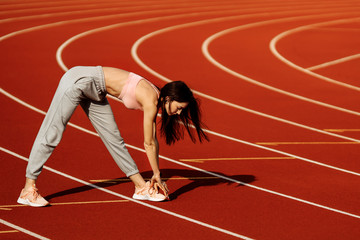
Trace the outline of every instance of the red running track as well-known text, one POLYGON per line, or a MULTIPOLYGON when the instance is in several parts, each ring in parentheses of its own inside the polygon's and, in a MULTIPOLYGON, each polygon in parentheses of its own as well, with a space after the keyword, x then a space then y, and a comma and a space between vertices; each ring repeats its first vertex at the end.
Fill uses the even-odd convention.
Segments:
MULTIPOLYGON (((1 95, 1 133, 0 152, 1 166, 0 239, 306 239, 359 239, 360 203, 360 119, 359 99, 360 4, 356 1, 262 1, 164 1, 69 1, 18 0, 0 2, 1 95), (26 163, 32 144, 63 71, 77 65, 99 65, 123 68, 140 74, 162 87, 167 81, 182 79, 188 83, 201 101, 204 119, 209 129, 210 143, 194 144, 187 138, 171 148, 160 141, 161 167, 171 191, 171 201, 162 203, 132 201, 133 186, 117 167, 81 110, 76 111, 61 143, 49 160, 38 182, 39 190, 53 206, 39 209, 17 205, 16 200, 23 186, 26 163)), ((142 148, 141 112, 128 110, 118 101, 110 99, 118 125, 131 153, 145 178, 151 176, 150 168, 142 148)))

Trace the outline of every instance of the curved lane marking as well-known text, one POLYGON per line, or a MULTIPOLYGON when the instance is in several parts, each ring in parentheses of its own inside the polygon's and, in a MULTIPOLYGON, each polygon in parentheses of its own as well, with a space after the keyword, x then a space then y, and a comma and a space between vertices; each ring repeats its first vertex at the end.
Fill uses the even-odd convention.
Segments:
POLYGON ((308 69, 301 67, 287 59, 276 50, 276 45, 281 39, 286 37, 292 34, 311 29, 312 28, 335 24, 348 23, 346 22, 360 21, 359 17, 355 18, 350 18, 330 21, 303 26, 288 30, 279 34, 272 39, 270 43, 270 49, 273 54, 281 61, 293 68, 314 77, 318 79, 322 80, 344 87, 348 88, 353 90, 360 91, 360 87, 358 87, 335 80, 310 71, 320 67, 327 66, 355 58, 359 58, 360 54, 355 55, 353 56, 331 62, 333 63, 319 65, 308 69))
POLYGON ((324 68, 338 64, 350 61, 360 58, 360 54, 356 54, 354 55, 345 57, 331 61, 314 66, 306 68, 308 70, 312 71, 317 70, 323 68, 324 68))
POLYGON ((209 52, 209 47, 210 43, 216 39, 232 32, 265 25, 287 21, 292 21, 302 19, 306 19, 314 17, 320 17, 325 15, 316 15, 314 16, 308 16, 294 17, 279 19, 265 21, 253 23, 248 24, 227 29, 219 32, 211 36, 205 40, 202 46, 202 50, 205 57, 214 65, 224 71, 236 77, 256 85, 270 90, 282 94, 304 101, 308 102, 328 108, 339 111, 358 116, 360 116, 360 112, 354 111, 323 102, 319 101, 296 94, 277 88, 267 84, 265 84, 234 71, 227 67, 223 65, 214 59, 209 52))
MULTIPOLYGON (((67 20, 51 23, 35 26, 9 33, 0 37, 0 42, 15 36, 30 32, 69 24, 96 21, 101 21, 109 19, 128 17, 133 17, 146 15, 151 14, 174 14, 177 12, 188 11, 188 8, 176 8, 178 9, 158 10, 144 11, 132 13, 132 12, 128 13, 124 13, 101 16, 83 18, 70 20, 67 20)), ((184 17, 199 16, 203 15, 219 13, 219 11, 211 11, 213 12, 199 13, 191 13, 172 15, 160 17, 156 17, 138 20, 131 21, 131 24, 146 22, 148 21, 151 22, 166 20, 176 19, 180 17, 184 17)), ((238 12, 242 10, 229 10, 229 12, 238 12)), ((113 24, 115 28, 117 24, 113 24)))
MULTIPOLYGON (((166 82, 171 82, 172 80, 164 76, 157 72, 152 69, 141 60, 137 53, 139 46, 146 40, 158 34, 177 29, 204 24, 206 24, 219 21, 219 19, 207 19, 209 20, 204 20, 190 23, 182 24, 175 26, 169 27, 155 31, 140 38, 135 42, 132 48, 131 53, 135 61, 144 69, 153 75, 162 80, 166 82)), ((195 90, 193 90, 194 93, 200 96, 205 98, 219 103, 225 105, 244 111, 267 118, 284 123, 316 132, 327 135, 330 135, 334 137, 350 140, 351 141, 360 142, 360 140, 336 134, 337 135, 330 134, 328 132, 318 129, 301 124, 291 121, 274 116, 260 112, 235 104, 229 102, 203 93, 195 90)), ((219 18, 223 21, 228 20, 239 19, 248 16, 245 15, 241 16, 235 16, 223 18, 219 18)), ((267 14, 261 14, 262 16, 267 14)), ((256 15, 259 16, 259 14, 256 15)))
MULTIPOLYGON (((138 11, 146 9, 148 13, 150 8, 164 7, 168 7, 171 9, 150 10, 152 11, 157 11, 162 14, 169 12, 172 12, 178 10, 186 10, 190 9, 192 11, 200 10, 215 9, 219 10, 220 9, 226 10, 227 9, 231 9, 235 11, 233 6, 221 5, 208 5, 205 7, 193 7, 189 8, 189 6, 194 5, 199 5, 197 4, 189 4, 191 3, 178 4, 176 7, 184 5, 187 7, 174 8, 174 4, 162 4, 146 6, 141 5, 141 6, 122 7, 102 8, 93 9, 85 10, 77 10, 64 12, 50 13, 41 14, 17 17, 12 17, 4 19, 0 19, 0 24, 3 23, 18 21, 23 21, 35 19, 39 19, 53 17, 68 16, 72 16, 75 14, 98 13, 98 12, 102 13, 104 12, 111 11, 111 12, 120 10, 123 11, 136 11, 127 13, 135 16, 138 15, 138 11)), ((119 14, 111 14, 107 16, 109 17, 115 16, 119 14)), ((121 14, 126 14, 125 12, 121 14)), ((242 11, 245 9, 240 10, 242 11)), ((146 12, 142 11, 140 12, 146 12)), ((149 13, 155 13, 151 12, 149 13)))

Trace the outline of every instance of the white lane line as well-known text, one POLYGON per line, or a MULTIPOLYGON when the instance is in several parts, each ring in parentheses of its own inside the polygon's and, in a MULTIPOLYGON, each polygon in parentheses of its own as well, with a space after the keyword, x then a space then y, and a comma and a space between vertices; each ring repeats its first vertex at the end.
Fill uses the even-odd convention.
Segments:
POLYGON ((6 221, 2 219, 0 219, 0 223, 17 230, 33 237, 38 239, 45 240, 49 240, 51 239, 47 238, 35 233, 23 228, 6 221))
POLYGON ((354 60, 360 58, 360 54, 356 54, 354 55, 345 57, 331 61, 314 66, 306 68, 308 70, 312 71, 331 66, 346 62, 354 60))
MULTIPOLYGON (((174 14, 178 12, 187 11, 193 9, 183 8, 176 8, 178 9, 160 10, 143 11, 137 12, 124 13, 109 15, 83 18, 70 20, 67 20, 51 23, 35 26, 9 33, 0 37, 0 42, 10 38, 21 34, 28 33, 34 31, 70 24, 87 22, 96 21, 100 21, 110 19, 128 17, 133 17, 146 15, 151 14, 174 14)), ((180 17, 186 17, 206 15, 207 13, 190 13, 184 14, 171 15, 163 17, 158 17, 150 18, 142 20, 134 20, 129 24, 136 24, 144 22, 154 22, 163 20, 167 20, 176 19, 180 17)), ((237 12, 240 10, 231 10, 237 12)), ((216 11, 217 14, 220 11, 216 11)), ((113 24, 116 25, 118 24, 113 24)))
MULTIPOLYGON (((155 31, 144 36, 140 38, 134 43, 132 48, 131 53, 135 61, 144 69, 153 75, 162 80, 166 82, 174 81, 155 71, 143 62, 138 55, 137 52, 141 44, 148 39, 158 34, 161 34, 165 32, 187 27, 210 23, 214 22, 225 21, 243 18, 256 15, 257 16, 264 16, 268 14, 255 14, 253 15, 231 16, 230 17, 210 19, 189 23, 169 27, 155 31)), ((205 98, 219 103, 225 105, 244 111, 267 118, 287 124, 306 129, 312 131, 327 135, 330 135, 328 132, 308 126, 291 121, 284 119, 271 115, 256 111, 242 106, 235 104, 229 102, 203 93, 195 90, 193 90, 194 93, 200 96, 205 98)), ((360 140, 336 134, 336 135, 330 134, 334 137, 350 140, 351 141, 360 142, 360 140)), ((246 77, 242 75, 238 77, 246 77)), ((253 80, 248 78, 248 80, 254 81, 253 80)))
MULTIPOLYGON (((49 1, 33 2, 27 3, 23 2, 19 3, 11 3, 5 4, 0 6, 1 8, 18 7, 26 7, 31 9, 31 7, 43 7, 48 6, 46 7, 50 8, 49 6, 59 5, 68 4, 74 4, 74 1, 72 0, 65 0, 61 1, 49 1)), ((77 0, 76 2, 79 4, 83 2, 87 3, 90 1, 86 0, 77 0)))
MULTIPOLYGON (((74 6, 64 6, 48 7, 36 8, 32 8, 18 9, 12 10, 0 11, 0 14, 9 14, 32 13, 40 11, 63 11, 69 9, 69 8, 74 9, 83 9, 83 5, 78 5, 74 6)), ((90 4, 86 6, 89 7, 96 7, 99 5, 95 4, 90 4)))
MULTIPOLYGON (((360 173, 340 168, 330 165, 319 162, 305 158, 292 154, 274 149, 264 146, 252 143, 245 141, 232 137, 212 131, 204 129, 204 131, 212 135, 232 141, 258 148, 269 151, 273 152, 300 160, 317 165, 328 168, 334 170, 350 174, 360 176, 360 173)), ((47 113, 42 111, 12 95, 1 88, 0 89, 0 93, 1 93, 18 103, 35 111, 44 115, 47 113)), ((68 125, 92 135, 97 136, 99 135, 94 132, 76 125, 69 122, 68 125)), ((145 152, 145 150, 134 146, 129 144, 124 144, 129 148, 131 148, 138 151, 145 152)), ((159 156, 165 159, 167 157, 159 156)))
MULTIPOLYGON (((250 184, 239 181, 219 174, 207 171, 193 166, 183 163, 177 161, 163 156, 159 156, 163 159, 185 167, 193 169, 206 174, 210 175, 235 183, 251 188, 264 192, 279 196, 319 208, 323 209, 340 214, 360 219, 359 215, 354 214, 333 208, 295 197, 278 192, 267 189, 250 184)), ((223 229, 195 220, 155 206, 139 201, 133 199, 124 195, 102 188, 59 171, 49 167, 44 166, 44 170, 45 169, 69 179, 76 181, 80 183, 97 189, 105 192, 148 207, 185 220, 207 227, 216 230, 222 232, 235 236, 234 234, 241 238, 245 237, 244 236, 233 233, 223 229)), ((26 161, 28 161, 28 159, 16 153, 4 148, 0 146, 0 150, 6 153, 26 161)))
MULTIPOLYGON (((140 201, 134 199, 118 193, 98 186, 85 181, 75 177, 62 172, 46 166, 44 166, 44 169, 61 176, 79 183, 96 189, 112 195, 118 197, 122 198, 127 200, 144 206, 175 217, 185 220, 189 222, 197 224, 204 227, 236 237, 242 239, 251 240, 251 238, 217 227, 194 219, 162 208, 140 201)), ((27 158, 0 146, 0 150, 8 154, 23 160, 28 161, 28 158, 27 158)))
MULTIPOLYGON (((28 4, 23 4, 19 7, 28 7, 24 9, 20 9, 0 11, 0 14, 7 14, 28 13, 32 13, 40 11, 51 11, 51 16, 54 12, 56 14, 58 13, 53 11, 63 11, 70 9, 83 9, 85 13, 88 11, 83 8, 90 8, 95 7, 98 9, 105 6, 110 6, 114 9, 123 10, 121 11, 133 10, 130 8, 134 8, 141 7, 147 9, 155 7, 164 7, 164 6, 173 8, 180 6, 184 6, 188 8, 191 6, 202 6, 206 4, 205 8, 209 6, 218 6, 218 8, 221 8, 227 3, 217 4, 212 1, 198 2, 180 2, 148 1, 137 1, 109 2, 105 2, 89 4, 89 0, 83 1, 84 5, 77 0, 75 6, 73 1, 69 1, 69 5, 63 5, 67 2, 61 2, 61 6, 51 6, 43 7, 47 4, 45 2, 37 5, 40 5, 41 8, 29 8, 28 4), (116 6, 122 6, 122 8, 114 7, 116 6)), ((234 8, 235 3, 230 3, 232 8, 234 8)), ((0 7, 6 7, 6 5, 1 5, 0 7)), ((235 5, 240 6, 240 4, 238 3, 235 5)), ((10 7, 14 7, 11 4, 10 7)), ((138 9, 132 9, 136 11, 138 9)), ((112 9, 110 8, 104 8, 107 9, 112 9)))
POLYGON ((257 148, 263 149, 264 150, 269 151, 293 158, 313 164, 317 165, 331 169, 342 172, 358 176, 360 176, 360 173, 348 170, 319 162, 306 158, 282 151, 274 149, 264 146, 258 144, 252 143, 235 138, 231 137, 221 134, 208 130, 204 130, 204 131, 216 136, 226 139, 236 142, 238 142, 247 145, 257 148))
MULTIPOLYGON (((102 12, 100 13, 107 12, 112 12, 120 10, 129 10, 127 9, 123 7, 124 8, 105 8, 101 9, 85 10, 71 11, 55 13, 49 13, 34 15, 25 16, 17 17, 13 17, 4 19, 0 19, 0 24, 5 23, 17 21, 26 21, 34 19, 48 18, 53 17, 72 16, 72 17, 76 14, 86 14, 95 13, 102 12)), ((132 9, 138 11, 142 9, 144 9, 140 7, 137 9, 132 9)))
POLYGON ((356 18, 350 18, 338 20, 334 20, 325 22, 317 23, 299 27, 292 29, 286 31, 279 34, 272 39, 270 43, 270 49, 273 54, 281 61, 293 68, 314 77, 318 79, 326 81, 340 86, 348 88, 353 90, 360 91, 360 87, 358 87, 338 81, 313 72, 309 69, 306 69, 294 63, 287 59, 278 52, 276 48, 276 44, 283 38, 288 36, 292 34, 307 30, 312 28, 325 26, 329 25, 346 23, 351 22, 359 22, 360 18, 358 17, 356 18))
MULTIPOLYGON (((53 4, 54 5, 63 5, 68 3, 73 4, 67 7, 76 6, 79 6, 74 4, 73 6, 74 1, 62 1, 60 2, 52 2, 31 3, 27 3, 11 4, 1 5, 0 7, 4 8, 9 7, 28 7, 25 11, 29 12, 33 12, 33 10, 46 10, 54 8, 53 4), (34 8, 28 9, 30 7, 43 7, 41 8, 34 8), (44 7, 49 4, 51 6, 44 7)), ((220 7, 224 5, 232 6, 233 8, 237 5, 242 8, 251 6, 251 7, 255 6, 259 6, 259 8, 264 8, 264 3, 245 3, 248 5, 244 5, 244 3, 240 3, 237 1, 222 1, 221 4, 214 4, 220 7)), ((162 6, 166 2, 159 0, 161 1, 138 1, 134 2, 128 1, 125 3, 129 4, 140 5, 144 6, 146 4, 148 4, 144 7, 150 7, 156 5, 162 6)), ((168 6, 173 6, 176 4, 177 6, 182 5, 189 6, 194 5, 198 5, 202 6, 206 4, 207 7, 215 1, 202 1, 199 3, 194 3, 186 1, 180 1, 173 3, 173 2, 168 6)), ((305 6, 310 7, 324 7, 324 4, 319 3, 315 3, 307 4, 309 3, 301 4, 294 2, 295 3, 290 2, 286 2, 287 6, 294 8, 294 4, 297 7, 301 7, 305 6)), ((335 2, 330 3, 326 3, 325 7, 339 7, 339 5, 343 6, 348 4, 341 2, 342 3, 335 2)), ((89 0, 79 1, 76 3, 82 6, 89 6, 89 4, 81 4, 81 2, 85 3, 89 3, 89 0)), ((282 3, 280 4, 271 2, 267 4, 275 5, 275 7, 280 8, 285 5, 282 3)), ((119 5, 124 3, 111 2, 111 5, 119 5)), ((0 12, 1 13, 9 13, 10 10, 0 12)), ((110 4, 105 2, 101 6, 110 4)), ((65 7, 67 6, 57 6, 60 7, 65 7)))
MULTIPOLYGON (((209 52, 209 46, 211 42, 218 38, 230 33, 246 29, 265 25, 269 24, 280 23, 287 21, 292 21, 315 18, 325 16, 323 15, 314 15, 312 16, 308 16, 294 17, 279 19, 265 21, 253 23, 226 29, 215 34, 211 36, 205 40, 202 46, 202 50, 205 57, 214 65, 220 69, 236 77, 256 85, 284 95, 288 96, 304 101, 312 103, 317 105, 335 110, 354 115, 360 116, 360 112, 344 108, 323 102, 319 101, 296 94, 277 88, 267 84, 262 83, 251 78, 241 74, 223 65, 213 58, 209 52)), ((271 49, 273 49, 274 41, 270 41, 271 49)))
MULTIPOLYGON (((64 71, 67 71, 68 69, 64 63, 62 57, 62 53, 67 46, 73 42, 79 39, 92 34, 113 29, 130 25, 133 25, 145 23, 149 23, 157 21, 163 21, 181 18, 184 17, 201 16, 205 15, 217 14, 226 12, 227 13, 236 13, 241 12, 238 10, 231 10, 227 11, 212 11, 200 13, 191 13, 181 14, 170 16, 149 18, 136 20, 108 25, 101 27, 89 30, 78 34, 72 37, 67 40, 62 44, 61 44, 56 53, 56 58, 59 65, 64 71)), ((199 24, 203 24, 208 23, 221 21, 225 21, 242 18, 251 17, 268 16, 268 13, 261 13, 259 14, 247 14, 239 16, 239 15, 225 17, 212 19, 208 19, 200 21, 199 20, 199 24)), ((278 12, 273 14, 292 13, 294 11, 287 11, 285 12, 278 12)), ((247 10, 253 10, 252 8, 247 10)), ((198 24, 196 21, 194 24, 198 24)), ((191 26, 194 23, 190 23, 191 26)), ((169 81, 168 79, 164 81, 169 81)))
MULTIPOLYGON (((175 7, 181 7, 183 8, 174 9, 174 4, 169 3, 167 4, 161 3, 163 4, 144 6, 145 5, 135 6, 127 6, 106 8, 102 8, 92 9, 85 10, 81 8, 83 10, 77 10, 64 12, 46 13, 42 14, 25 16, 17 17, 12 17, 4 19, 0 19, 0 23, 5 23, 17 21, 24 21, 28 20, 54 17, 67 16, 72 16, 72 17, 76 14, 98 13, 113 12, 120 11, 122 12, 127 11, 131 11, 129 14, 137 15, 137 12, 146 10, 155 9, 160 7, 161 8, 155 11, 162 11, 158 13, 166 14, 168 10, 169 11, 184 9, 184 10, 189 9, 192 11, 200 10, 213 9, 231 9, 235 8, 232 6, 220 5, 222 6, 217 5, 211 6, 213 5, 208 5, 205 7, 194 7, 190 8, 188 7, 199 5, 195 3, 191 4, 189 3, 179 4, 175 7), (170 9, 160 9, 162 8, 172 8, 170 9), (181 6, 187 6, 186 7, 181 6)), ((121 5, 120 3, 115 5, 121 5)))
MULTIPOLYGON (((28 7, 23 9, 19 9, 0 11, 0 14, 6 14, 6 15, 10 14, 29 13, 33 14, 34 12, 45 11, 51 11, 47 15, 52 16, 62 16, 56 12, 65 12, 65 10, 76 10, 74 9, 84 10, 84 14, 89 10, 84 8, 97 8, 97 10, 101 11, 100 7, 112 5, 113 9, 128 11, 126 10, 131 10, 132 6, 128 4, 135 5, 135 8, 142 5, 142 8, 151 8, 154 6, 158 6, 160 7, 165 5, 158 1, 145 1, 139 2, 141 1, 131 2, 118 2, 106 3, 108 2, 100 3, 95 3, 89 4, 89 1, 82 1, 86 4, 83 4, 76 0, 76 5, 74 5, 74 1, 69 2, 70 5, 64 5, 66 2, 61 3, 62 6, 49 6, 45 7, 45 3, 41 3, 41 7, 35 8, 30 8, 28 7), (147 4, 153 4, 144 7, 145 2, 147 4), (123 8, 118 8, 114 6, 123 6, 123 8)), ((28 15, 31 16, 39 16, 47 14, 41 14, 37 15, 28 15)), ((105 8, 106 10, 112 8, 105 8)), ((136 11, 138 9, 132 9, 136 11)), ((171 6, 170 4, 167 5, 171 6)))

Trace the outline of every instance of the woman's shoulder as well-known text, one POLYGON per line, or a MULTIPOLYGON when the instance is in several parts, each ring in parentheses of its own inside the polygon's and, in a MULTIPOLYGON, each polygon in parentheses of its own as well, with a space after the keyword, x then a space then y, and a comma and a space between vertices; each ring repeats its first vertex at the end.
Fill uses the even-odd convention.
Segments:
POLYGON ((138 101, 143 107, 143 108, 147 107, 152 108, 157 108, 158 97, 159 97, 157 90, 155 90, 155 86, 154 86, 148 81, 144 79, 140 80, 136 89, 136 97, 138 101))

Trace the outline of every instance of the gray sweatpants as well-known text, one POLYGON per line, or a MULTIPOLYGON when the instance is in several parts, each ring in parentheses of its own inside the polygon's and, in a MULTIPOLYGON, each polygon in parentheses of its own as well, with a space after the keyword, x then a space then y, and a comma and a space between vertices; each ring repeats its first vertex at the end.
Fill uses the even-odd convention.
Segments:
POLYGON ((139 172, 137 166, 126 148, 115 121, 113 113, 106 97, 106 90, 102 67, 97 67, 74 67, 65 73, 60 82, 48 111, 44 119, 34 143, 31 151, 26 171, 26 177, 32 179, 37 179, 45 163, 61 140, 65 128, 76 107, 80 104, 113 158, 122 171, 129 177, 139 172))

